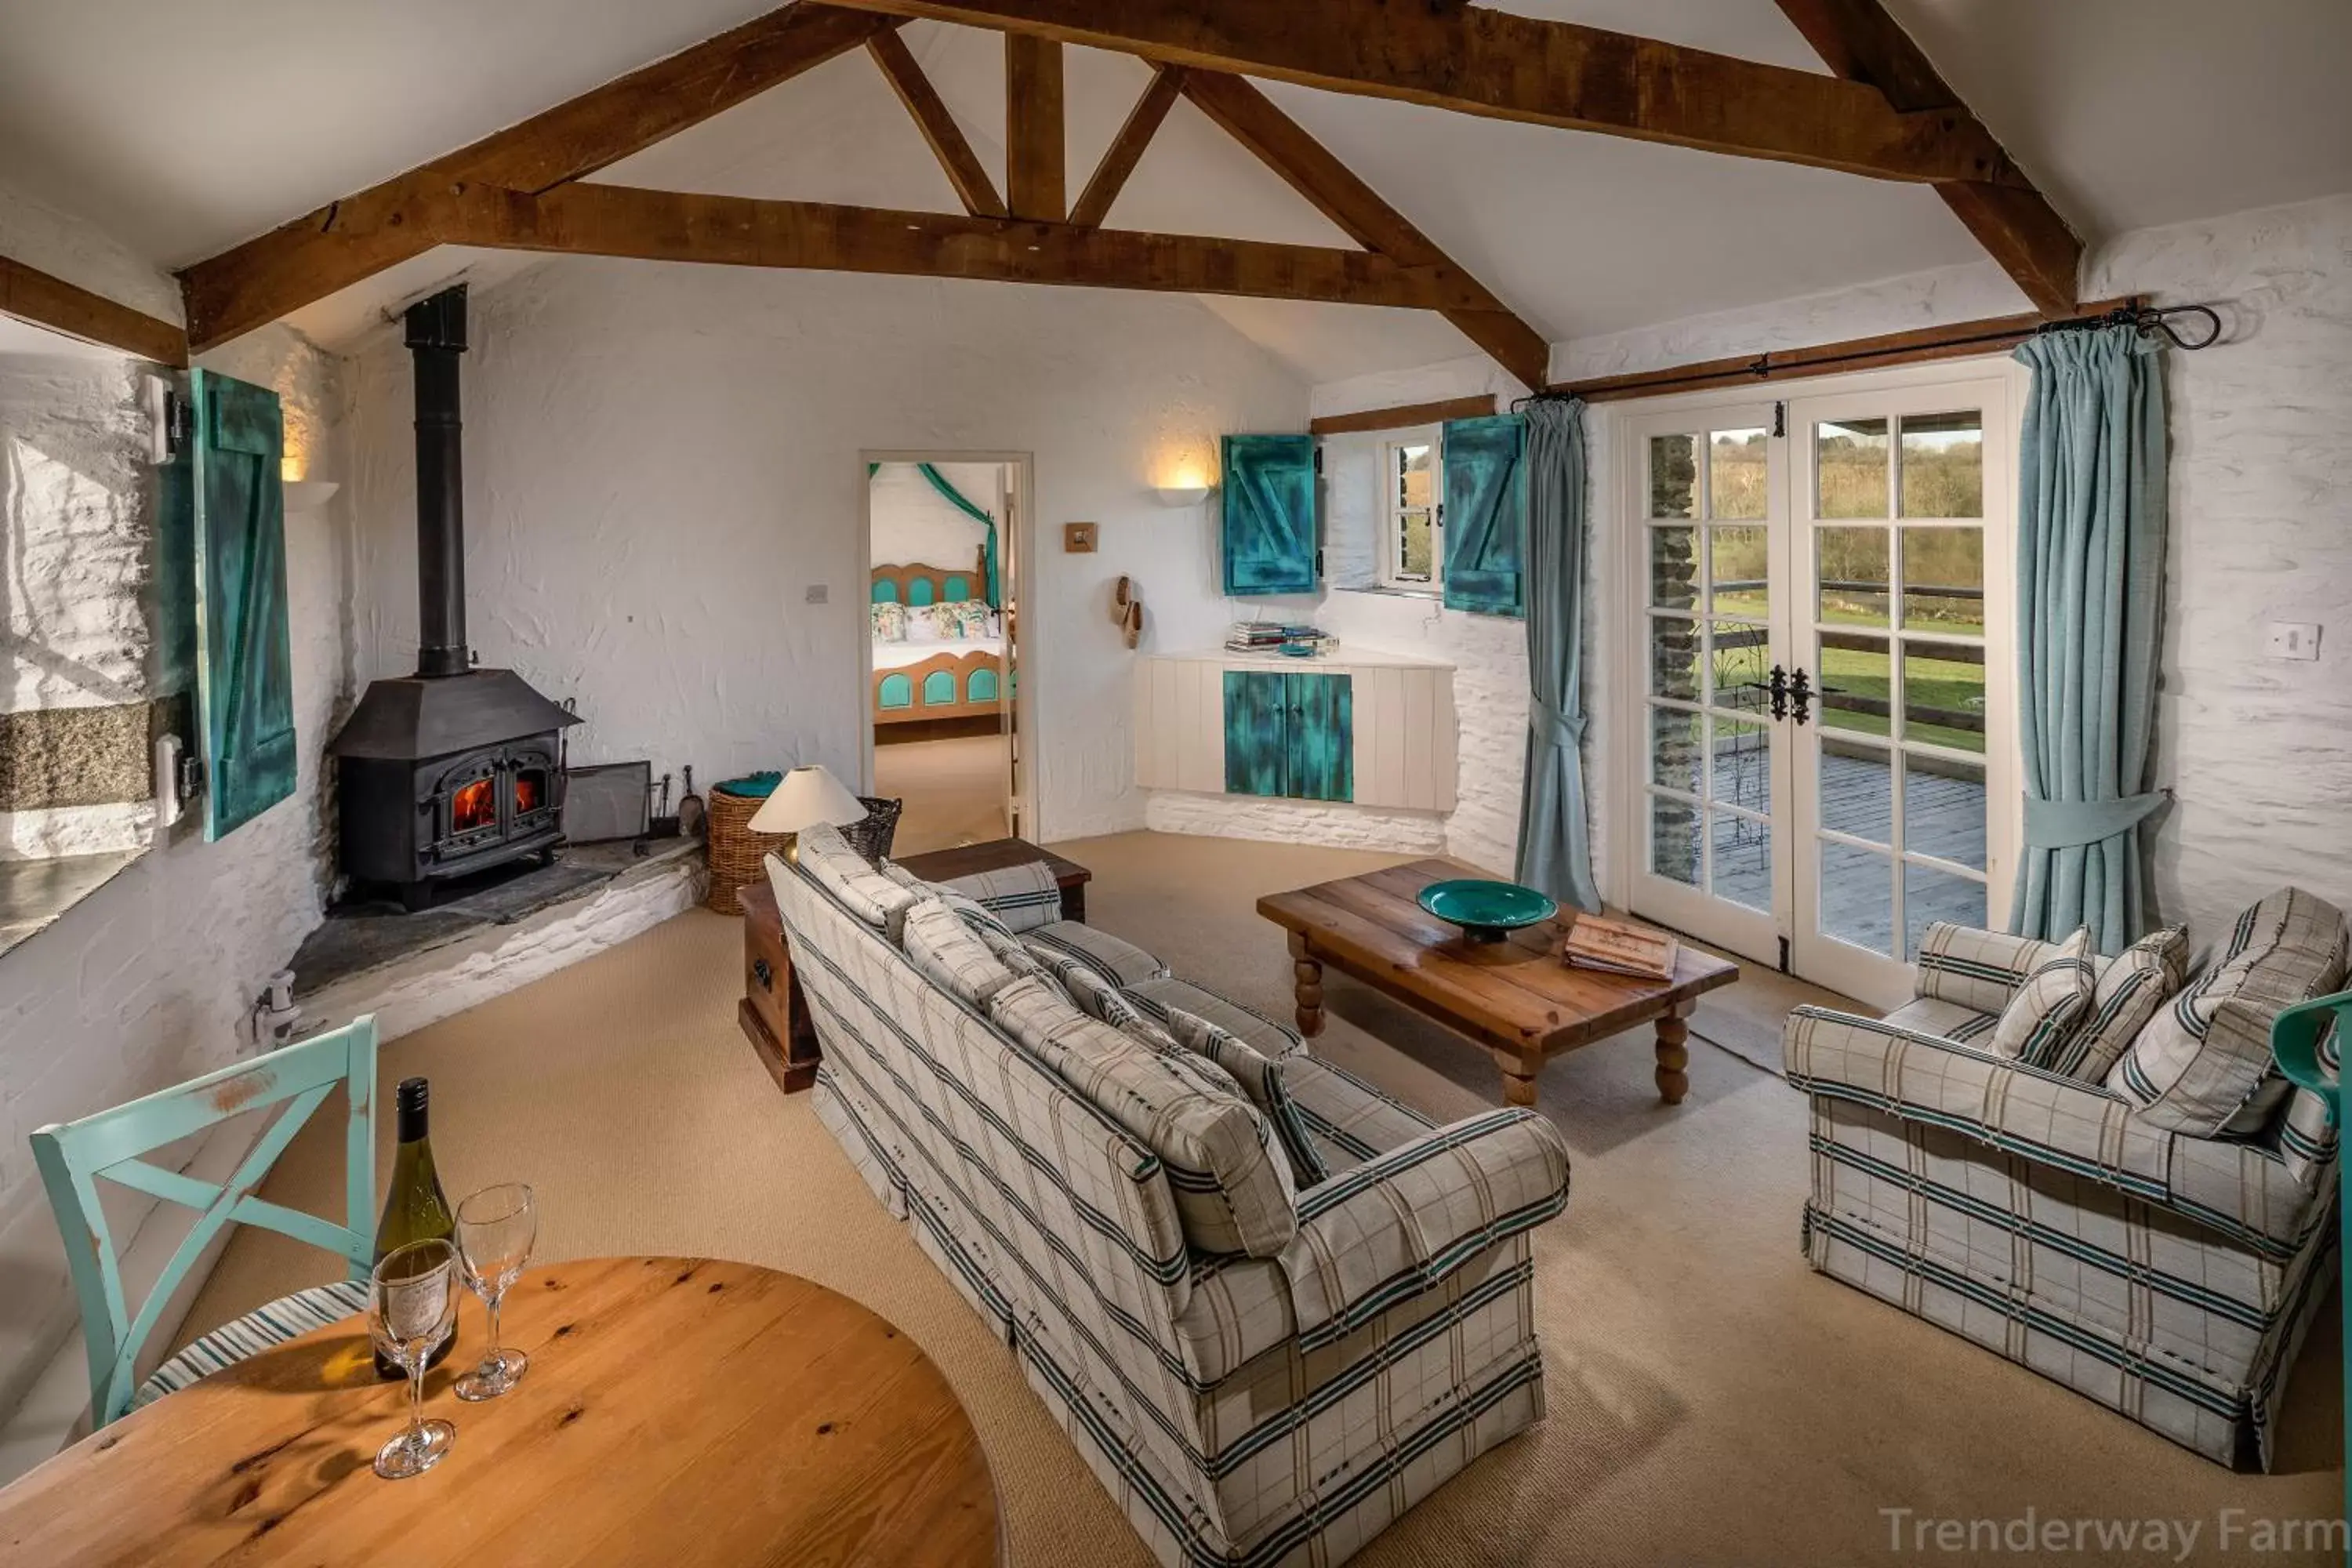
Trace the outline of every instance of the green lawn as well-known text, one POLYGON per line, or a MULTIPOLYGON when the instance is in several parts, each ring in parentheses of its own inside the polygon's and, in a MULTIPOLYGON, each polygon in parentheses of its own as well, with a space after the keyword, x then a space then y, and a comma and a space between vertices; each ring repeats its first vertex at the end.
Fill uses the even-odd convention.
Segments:
MULTIPOLYGON (((1907 659, 1907 707, 1982 714, 1985 701, 1985 669, 1982 664, 1923 657, 1914 651, 1907 659)), ((1816 689, 1825 686, 1859 697, 1892 701, 1891 663, 1895 655, 1832 647, 1822 651, 1822 667, 1814 675, 1816 689)), ((1986 751, 1983 733, 1912 720, 1906 727, 1906 739, 1976 753, 1986 751)), ((1891 733, 1891 721, 1878 714, 1817 706, 1817 721, 1828 729, 1884 737, 1891 733)), ((1755 650, 1740 649, 1717 654, 1717 689, 1752 678, 1755 650)))

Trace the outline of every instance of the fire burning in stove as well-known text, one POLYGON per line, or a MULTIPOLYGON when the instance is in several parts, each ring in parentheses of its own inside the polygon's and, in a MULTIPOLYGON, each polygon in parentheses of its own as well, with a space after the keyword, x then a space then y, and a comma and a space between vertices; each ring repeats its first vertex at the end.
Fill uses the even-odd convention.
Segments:
POLYGON ((466 784, 456 792, 451 801, 451 830, 453 834, 492 826, 497 822, 497 805, 493 780, 485 778, 466 784))
POLYGON ((515 778, 515 812, 520 816, 537 810, 541 803, 541 775, 534 773, 519 773, 515 778))

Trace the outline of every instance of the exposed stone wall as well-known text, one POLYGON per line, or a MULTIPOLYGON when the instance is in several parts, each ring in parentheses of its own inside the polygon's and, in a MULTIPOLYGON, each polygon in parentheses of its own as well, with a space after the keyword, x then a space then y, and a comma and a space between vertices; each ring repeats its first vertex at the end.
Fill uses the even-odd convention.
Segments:
MULTIPOLYGON (((320 748, 351 699, 349 525, 339 505, 320 515, 287 519, 295 725, 304 742, 296 794, 219 843, 205 843, 192 817, 47 929, 0 959, 0 1413, 8 1410, 76 1321, 72 1291, 26 1141, 31 1130, 121 1102, 231 1061, 240 1051, 252 999, 319 920, 326 884, 320 748)), ((78 584, 90 599, 66 620, 90 616, 92 652, 112 701, 144 696, 152 658, 143 630, 152 616, 153 476, 139 455, 146 441, 127 370, 79 399, 58 397, 77 423, 77 471, 109 488, 83 509, 73 554, 110 563, 78 584)), ((274 388, 314 436, 314 471, 331 478, 341 468, 341 395, 336 363, 282 326, 255 334, 203 361, 210 368, 274 388)), ((115 1217, 126 1236, 143 1213, 134 1205, 115 1217)))
POLYGON ((148 742, 155 637, 145 593, 153 570, 153 474, 142 458, 143 424, 137 396, 143 368, 116 354, 59 352, 54 354, 0 354, 0 527, 8 546, 0 565, 0 635, 6 642, 9 674, 0 691, 0 858, 39 858, 134 850, 144 846, 153 828, 148 742))

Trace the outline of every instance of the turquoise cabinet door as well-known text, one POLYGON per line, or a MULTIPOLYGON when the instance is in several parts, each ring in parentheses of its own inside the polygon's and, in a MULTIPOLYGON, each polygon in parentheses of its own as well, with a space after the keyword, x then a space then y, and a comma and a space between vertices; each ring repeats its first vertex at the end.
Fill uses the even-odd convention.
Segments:
POLYGON ((1348 674, 1302 674, 1286 675, 1288 731, 1286 752, 1286 795, 1309 800, 1344 802, 1352 801, 1352 680, 1348 674))
POLYGON ((1275 797, 1286 794, 1286 676, 1279 672, 1228 670, 1223 673, 1223 714, 1225 742, 1225 793, 1275 797))
POLYGON ((1507 415, 1448 422, 1444 427, 1442 455, 1444 491, 1444 602, 1448 608, 1515 616, 1524 615, 1522 579, 1528 504, 1528 484, 1525 463, 1525 423, 1519 416, 1507 415))
POLYGON ((1223 555, 1224 591, 1233 596, 1313 592, 1317 583, 1316 491, 1313 437, 1303 435, 1235 435, 1223 439, 1223 555))
POLYGON ((200 370, 191 373, 195 429, 191 452, 196 611, 198 719, 205 767, 205 837, 216 840, 293 794, 297 773, 281 476, 282 417, 278 395, 266 389, 200 370))

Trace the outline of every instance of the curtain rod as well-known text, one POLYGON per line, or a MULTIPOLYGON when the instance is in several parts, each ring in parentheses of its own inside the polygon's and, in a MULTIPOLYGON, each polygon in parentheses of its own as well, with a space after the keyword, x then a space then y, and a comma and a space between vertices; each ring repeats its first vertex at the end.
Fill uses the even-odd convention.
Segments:
POLYGON ((1958 357, 2011 348, 2045 332, 2129 324, 2189 352, 2211 346, 2221 334, 2219 314, 2207 304, 2154 308, 2134 295, 2094 303, 2077 316, 2050 321, 2032 314, 1988 319, 1739 358, 1723 359, 1551 385, 1513 404, 1515 409, 1535 401, 1573 398, 1594 401, 1654 395, 1674 391, 1745 384, 1856 367, 1874 367, 1958 357), (2191 341, 2174 330, 2168 318, 2194 314, 2207 322, 2206 335, 2191 341))

